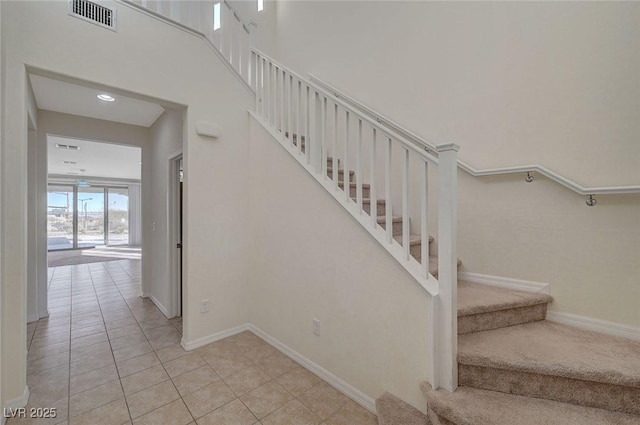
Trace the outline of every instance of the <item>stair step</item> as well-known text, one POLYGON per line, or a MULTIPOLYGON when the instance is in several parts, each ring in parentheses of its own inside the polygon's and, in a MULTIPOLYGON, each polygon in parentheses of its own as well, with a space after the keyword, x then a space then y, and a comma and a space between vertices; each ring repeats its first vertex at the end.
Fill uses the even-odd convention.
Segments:
POLYGON ((458 281, 458 334, 464 334, 544 320, 546 316, 547 304, 553 301, 548 294, 533 293, 496 287, 488 285, 471 283, 463 281, 458 281))
MULTIPOLYGON (((344 182, 344 169, 339 169, 338 172, 338 182, 344 182)), ((330 165, 327 168, 327 176, 331 178, 333 177, 333 169, 330 165)), ((350 169, 349 173, 350 178, 349 179, 350 184, 353 180, 352 176, 355 176, 355 171, 351 170, 350 169)))
MULTIPOLYGON (((362 185, 362 194, 363 198, 369 198, 370 196, 370 184, 364 183, 362 185)), ((355 182, 351 182, 350 185, 350 197, 355 200, 355 199, 357 195, 357 183, 355 182)), ((338 184, 339 188, 344 189, 344 182, 340 180, 339 180, 338 184)), ((332 177, 332 175, 329 176, 332 177)))
MULTIPOLYGON (((422 247, 421 242, 421 235, 410 234, 409 237, 410 251, 410 255, 419 262, 421 262, 422 247)), ((437 256, 434 255, 430 255, 429 260, 429 269, 431 274, 436 278, 438 274, 438 263, 437 256)), ((400 244, 402 245, 402 234, 394 235, 394 239, 400 244)), ((434 238, 431 236, 429 236, 429 243, 433 242, 434 238)), ((457 262, 458 267, 462 264, 461 260, 459 258, 457 262)))
POLYGON ((379 425, 432 425, 427 416, 412 406, 404 402, 392 394, 386 392, 375 401, 378 420, 379 425))
MULTIPOLYGON (((377 202, 377 213, 378 217, 383 216, 384 216, 386 205, 386 201, 383 199, 378 199, 377 202)), ((372 213, 371 212, 371 199, 369 198, 363 198, 362 203, 362 207, 364 211, 368 214, 372 213)))
MULTIPOLYGON (((402 217, 396 216, 392 216, 392 232, 393 236, 402 235, 403 226, 402 221, 402 217)), ((377 215, 377 222, 379 226, 386 230, 386 215, 377 215)))
POLYGON ((640 418, 634 415, 594 408, 586 407, 560 402, 463 387, 459 387, 455 392, 451 393, 441 390, 434 391, 430 390, 425 391, 430 417, 434 417, 441 422, 432 421, 434 425, 551 425, 638 425, 640 418))
POLYGON ((501 392, 541 398, 640 415, 640 342, 601 334, 546 321, 536 322, 462 335, 458 339, 459 385, 501 392))

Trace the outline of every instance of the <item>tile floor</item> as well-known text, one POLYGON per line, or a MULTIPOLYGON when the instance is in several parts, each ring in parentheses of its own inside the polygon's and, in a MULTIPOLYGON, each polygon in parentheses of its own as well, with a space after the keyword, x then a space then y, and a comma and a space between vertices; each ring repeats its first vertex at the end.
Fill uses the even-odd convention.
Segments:
POLYGON ((57 408, 57 417, 48 419, 8 419, 7 425, 30 423, 41 424, 89 424, 254 425, 300 425, 315 424, 338 425, 377 425, 377 418, 250 332, 245 332, 187 353, 180 347, 181 318, 167 320, 150 300, 139 298, 140 260, 122 260, 106 262, 50 268, 49 307, 50 317, 28 325, 28 383, 31 393, 28 408, 57 408))

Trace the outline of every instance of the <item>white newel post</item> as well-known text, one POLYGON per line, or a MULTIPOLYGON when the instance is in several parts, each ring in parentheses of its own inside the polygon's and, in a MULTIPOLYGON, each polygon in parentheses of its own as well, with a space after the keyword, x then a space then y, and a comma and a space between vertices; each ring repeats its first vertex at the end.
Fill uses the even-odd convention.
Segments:
POLYGON ((438 267, 439 294, 437 298, 436 322, 437 362, 438 366, 436 386, 453 392, 457 387, 458 383, 457 350, 457 154, 459 147, 456 143, 437 146, 439 162, 438 167, 439 186, 438 193, 438 267))

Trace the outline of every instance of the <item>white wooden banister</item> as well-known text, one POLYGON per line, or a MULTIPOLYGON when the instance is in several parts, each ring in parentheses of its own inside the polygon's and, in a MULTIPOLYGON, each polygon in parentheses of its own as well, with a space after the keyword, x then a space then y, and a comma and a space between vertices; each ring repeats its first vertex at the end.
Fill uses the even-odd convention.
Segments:
POLYGON ((424 353, 432 360, 432 366, 427 375, 434 388, 454 389, 457 384, 456 342, 457 322, 456 298, 457 276, 456 230, 457 180, 457 145, 445 145, 428 152, 325 90, 293 72, 254 48, 251 63, 259 64, 256 79, 257 108, 254 116, 298 161, 367 231, 404 269, 425 292, 433 319, 429 328, 430 353, 424 353), (429 272, 429 235, 437 231, 439 243, 438 279, 429 272), (429 229, 429 198, 437 195, 439 221, 437 228, 429 229), (429 164, 438 165, 437 191, 429 187, 429 164), (412 252, 412 243, 417 234, 420 238, 421 255, 412 252), (394 230, 394 212, 400 216, 402 231, 394 230), (378 193, 384 193, 384 210, 378 207, 378 193), (411 212, 417 209, 419 213, 412 221, 411 212))
POLYGON ((438 361, 439 371, 443 374, 438 377, 438 385, 449 391, 454 391, 457 387, 457 258, 457 153, 460 147, 452 143, 435 147, 439 155, 438 178, 438 276, 440 290, 438 300, 438 326, 436 332, 436 339, 439 357, 438 361))

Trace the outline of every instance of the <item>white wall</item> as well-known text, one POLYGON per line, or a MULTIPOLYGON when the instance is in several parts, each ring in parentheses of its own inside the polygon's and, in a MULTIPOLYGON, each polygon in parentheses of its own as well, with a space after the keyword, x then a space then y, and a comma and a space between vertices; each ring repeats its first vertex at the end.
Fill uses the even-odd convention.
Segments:
POLYGON ((3 382, 5 401, 20 396, 25 386, 26 366, 26 212, 26 84, 25 65, 135 93, 148 98, 188 106, 184 131, 185 151, 185 208, 186 222, 184 292, 187 308, 184 313, 184 339, 188 342, 247 322, 247 312, 243 307, 246 294, 246 212, 248 136, 246 110, 254 103, 245 86, 230 73, 205 43, 181 29, 166 25, 121 3, 114 3, 118 10, 118 32, 113 32, 68 16, 66 2, 3 2, 1 26, 5 64, 2 76, 2 106, 7 113, 2 132, 2 247, 11 244, 12 250, 2 249, 2 273, 3 291, 13 294, 10 300, 3 296, 2 339, 3 382), (220 124, 223 134, 215 141, 197 136, 194 124, 201 120, 214 121, 220 124), (189 307, 206 298, 210 299, 210 312, 203 316, 189 307))
MULTIPOLYGON (((143 182, 143 186, 150 186, 150 191, 143 195, 143 203, 146 207, 146 218, 143 222, 143 246, 148 247, 146 254, 150 257, 150 261, 144 261, 144 275, 147 277, 144 282, 143 295, 152 297, 162 310, 167 313, 171 311, 171 281, 169 249, 169 225, 168 221, 169 207, 169 157, 182 150, 183 129, 182 124, 183 110, 166 110, 149 129, 150 141, 153 148, 148 162, 151 166, 151 172, 148 179, 143 182)), ((146 162, 143 158, 143 167, 146 162)))
MULTIPOLYGON (((640 3, 550 3, 360 2, 282 2, 277 6, 277 59, 301 74, 310 72, 437 144, 451 141, 461 145, 460 157, 478 168, 541 164, 586 186, 639 184, 640 180, 640 62, 640 3)), ((638 253, 640 249, 640 196, 598 196, 598 206, 588 209, 583 198, 538 176, 534 183, 525 184, 524 175, 490 178, 474 178, 460 174, 459 251, 464 271, 550 283, 555 301, 551 309, 640 327, 640 294, 638 253)))
POLYGON ((251 283, 250 322, 374 399, 389 390, 422 410, 425 406, 418 384, 428 379, 428 297, 400 267, 336 201, 252 118, 250 125, 251 137, 251 231, 252 249, 248 256, 254 261, 255 277, 251 283), (321 321, 321 337, 315 336, 312 331, 312 321, 315 317, 321 321))

